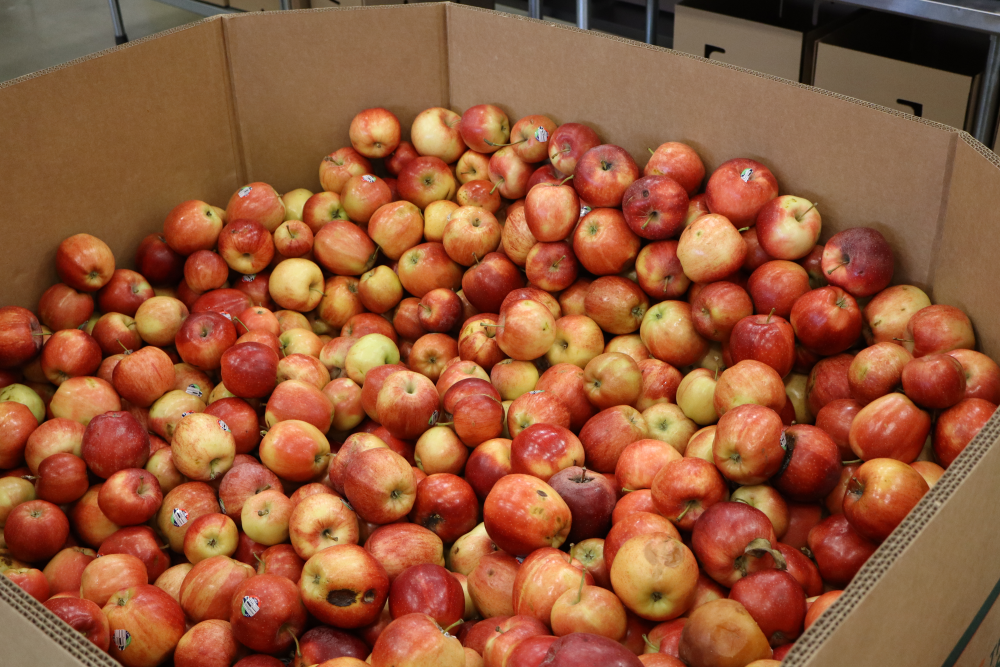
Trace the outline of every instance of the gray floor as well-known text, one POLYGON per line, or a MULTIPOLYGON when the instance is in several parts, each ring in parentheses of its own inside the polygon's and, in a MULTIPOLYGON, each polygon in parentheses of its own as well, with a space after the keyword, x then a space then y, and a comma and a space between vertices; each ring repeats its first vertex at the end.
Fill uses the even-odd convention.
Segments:
MULTIPOLYGON (((46 68, 107 48, 115 45, 108 0, 0 0, 0 82, 46 68)), ((201 19, 198 15, 150 0, 119 0, 128 38, 134 39, 201 19)))

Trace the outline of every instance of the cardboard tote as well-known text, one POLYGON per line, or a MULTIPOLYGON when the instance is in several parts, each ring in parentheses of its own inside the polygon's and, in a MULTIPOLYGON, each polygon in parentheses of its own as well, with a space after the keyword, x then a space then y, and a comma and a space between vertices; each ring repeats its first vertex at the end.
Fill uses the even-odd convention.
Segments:
MULTIPOLYGON (((0 249, 0 303, 34 307, 41 292, 55 281, 54 251, 63 237, 85 230, 106 240, 125 267, 143 236, 159 230, 169 209, 193 197, 224 206, 232 192, 245 183, 262 179, 282 191, 303 186, 317 191, 320 158, 347 143, 352 115, 369 106, 386 106, 408 127, 418 111, 436 105, 461 111, 476 103, 496 102, 514 119, 532 113, 546 113, 558 122, 584 121, 607 142, 621 145, 643 164, 650 148, 670 139, 691 143, 710 171, 731 157, 751 157, 771 166, 783 191, 821 202, 825 239, 845 227, 874 226, 888 238, 896 254, 895 282, 916 284, 929 291, 935 302, 957 305, 972 317, 982 351, 1000 358, 1000 311, 995 306, 998 283, 993 266, 1000 249, 996 212, 1000 206, 1000 161, 967 134, 894 111, 704 59, 595 33, 456 5, 413 5, 236 15, 214 18, 0 86, 0 195, 4 241, 0 249), (345 38, 364 46, 358 53, 344 53, 345 38)), ((1000 636, 1000 613, 991 611, 1000 579, 1000 505, 994 489, 1000 476, 1000 417, 994 418, 874 556, 824 617, 800 638, 785 664, 831 667, 976 665, 990 659, 1000 636)), ((0 662, 4 667, 114 664, 10 582, 0 576, 0 662)))

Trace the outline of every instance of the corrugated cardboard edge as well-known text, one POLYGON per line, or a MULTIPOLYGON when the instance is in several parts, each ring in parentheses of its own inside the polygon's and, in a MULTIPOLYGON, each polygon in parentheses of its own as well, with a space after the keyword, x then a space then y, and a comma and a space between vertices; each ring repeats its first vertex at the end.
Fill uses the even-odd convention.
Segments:
MULTIPOLYGON (((830 608, 798 641, 784 662, 791 667, 804 665, 854 608, 869 592, 898 556, 905 551, 977 465, 985 453, 1000 437, 1000 416, 994 415, 907 518, 868 561, 842 595, 830 608)), ((31 623, 82 664, 89 666, 108 666, 117 664, 112 659, 56 617, 5 577, 0 577, 0 599, 31 623)), ((969 135, 944 125, 894 110, 788 80, 689 54, 674 51, 674 54, 754 76, 808 89, 817 94, 829 96, 951 133, 956 137, 951 153, 950 165, 958 138, 975 149, 996 167, 1000 169, 1000 158, 969 135)), ((225 21, 246 20, 257 13, 210 18, 106 50, 0 84, 0 89, 76 64, 196 26, 205 21, 223 21, 223 36, 225 21)), ((233 141, 237 149, 243 176, 248 172, 238 127, 238 104, 230 75, 230 107, 233 124, 233 141)), ((606 34, 591 33, 593 37, 617 41, 634 47, 665 51, 665 49, 606 34)), ((399 6, 378 6, 295 11, 399 11, 399 6)), ((448 22, 453 11, 492 11, 460 5, 446 7, 445 48, 447 48, 448 22)), ((548 23, 552 29, 580 31, 574 27, 548 23)), ((937 233, 941 234, 941 227, 947 203, 943 200, 937 233)), ((536 21, 526 17, 503 15, 507 20, 536 21)), ((951 176, 950 166, 942 178, 947 184, 951 176)), ((449 82, 449 104, 452 96, 449 82)), ((441 76, 449 77, 447 69, 441 76)))
MULTIPOLYGON (((0 600, 37 628, 80 664, 86 667, 115 667, 119 664, 105 652, 99 649, 79 632, 64 622, 6 577, 0 576, 0 600)), ((17 660, 17 656, 7 656, 3 664, 22 664, 6 662, 7 659, 17 660)), ((24 638, 29 642, 33 638, 24 638)))

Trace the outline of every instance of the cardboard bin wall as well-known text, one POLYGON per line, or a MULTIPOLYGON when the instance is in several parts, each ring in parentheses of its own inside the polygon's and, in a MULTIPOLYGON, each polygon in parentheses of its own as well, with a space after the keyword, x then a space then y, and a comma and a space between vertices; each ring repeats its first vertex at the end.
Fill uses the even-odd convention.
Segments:
MULTIPOLYGON (((255 180, 269 181, 281 192, 298 186, 317 190, 320 158, 348 142, 347 129, 353 114, 369 106, 385 106, 398 114, 405 127, 421 109, 439 105, 461 111, 475 103, 496 102, 513 118, 543 112, 560 122, 583 121, 645 163, 646 149, 672 139, 691 143, 711 170, 732 157, 753 157, 773 168, 783 191, 821 202, 825 238, 842 229, 870 224, 886 235, 896 251, 896 282, 920 285, 937 301, 962 307, 973 319, 982 351, 1000 358, 1000 311, 996 307, 997 280, 992 264, 1000 251, 996 212, 1000 206, 1000 162, 965 133, 898 112, 719 63, 600 34, 457 5, 415 5, 221 16, 0 86, 0 220, 6 238, 0 250, 0 303, 34 307, 40 293, 56 279, 52 259, 60 239, 87 230, 109 242, 121 266, 128 266, 140 238, 159 229, 170 208, 193 197, 222 206, 239 186, 255 180), (364 45, 364 58, 344 59, 341 45, 346 34, 364 45)), ((1000 417, 995 417, 866 565, 842 597, 797 643, 785 664, 831 667, 976 665, 990 657, 1000 635, 1000 614, 991 611, 1000 577, 1000 504, 993 489, 1000 474, 1000 417)), ((0 662, 4 667, 114 664, 4 577, 0 577, 0 662)))

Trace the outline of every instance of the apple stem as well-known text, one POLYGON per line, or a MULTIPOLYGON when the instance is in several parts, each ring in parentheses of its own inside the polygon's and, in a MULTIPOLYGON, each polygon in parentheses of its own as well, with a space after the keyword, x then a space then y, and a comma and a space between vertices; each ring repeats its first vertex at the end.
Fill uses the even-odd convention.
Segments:
POLYGON ((258 553, 254 552, 252 554, 259 564, 264 565, 266 570, 266 565, 258 553))
POLYGON ((828 271, 827 270, 827 275, 830 275, 839 268, 844 267, 847 263, 848 262, 843 262, 835 266, 828 271))
POLYGON ((581 573, 581 579, 580 584, 578 590, 578 596, 577 600, 575 604, 579 604, 582 600, 582 591, 585 584, 586 570, 581 573))
POLYGON ((762 557, 765 553, 769 553, 774 560, 779 570, 787 570, 787 564, 783 555, 777 550, 773 548, 769 540, 762 538, 758 538, 751 541, 745 549, 744 553, 756 557, 762 557))
POLYGON ((462 624, 464 621, 463 619, 459 619, 442 630, 446 634, 453 628, 457 626, 462 624))
POLYGON ((483 323, 479 325, 484 328, 504 328, 500 325, 492 324, 487 324, 483 323))
POLYGON ((501 626, 497 626, 496 625, 495 630, 498 634, 502 634, 506 631, 501 630, 500 627, 501 626))
POLYGON ((800 215, 796 216, 796 221, 801 221, 802 217, 803 217, 810 211, 818 206, 818 203, 812 203, 812 204, 809 209, 808 209, 800 215))
POLYGON ((429 312, 431 311, 431 308, 425 304, 421 302, 419 305, 419 306, 429 312))
POLYGON ((131 350, 124 345, 120 340, 121 339, 116 339, 116 342, 121 346, 124 351, 125 354, 127 355, 132 353, 132 350, 131 350))
POLYGON ((477 255, 476 253, 472 253, 472 255, 474 259, 474 261, 477 266, 480 264, 480 260, 477 255))
POLYGON ((504 182, 504 178, 501 177, 494 185, 490 192, 491 196, 493 194, 500 185, 500 184, 504 182))
POLYGON ((623 487, 622 490, 623 493, 629 493, 634 492, 634 489, 627 488, 623 487))
MULTIPOLYGON (((648 147, 647 146, 647 150, 651 155, 655 155, 655 151, 652 149, 648 147)), ((644 636, 645 638, 645 635, 644 636)))
POLYGON ((748 226, 747 227, 739 228, 737 231, 741 233, 745 231, 747 231, 751 228, 748 226))
POLYGON ((453 422, 437 422, 433 425, 438 426, 451 426, 455 423, 453 422))
POLYGON ((769 324, 773 315, 774 315, 776 309, 772 308, 769 313, 767 318, 765 322, 767 324, 769 324))
POLYGON ((718 381, 720 371, 720 367, 717 367, 715 371, 715 380, 718 381))
POLYGON ((676 517, 675 521, 680 521, 688 512, 692 507, 692 503, 687 503, 685 506, 684 510, 676 517))
POLYGON ((301 652, 299 642, 294 632, 290 630, 288 632, 292 638, 295 644, 295 654, 301 657, 301 652))
POLYGON ((652 653, 659 653, 659 644, 653 644, 649 639, 647 634, 643 634, 642 637, 645 643, 649 648, 653 649, 652 653))
POLYGON ((563 255, 557 260, 552 264, 551 268, 556 269, 559 265, 564 258, 565 260, 566 255, 563 255))
POLYGON ((261 437, 267 436, 268 430, 264 429, 261 429, 260 432, 261 437))
POLYGON ((565 184, 565 183, 574 178, 574 175, 570 175, 561 181, 560 184, 561 185, 565 184))
POLYGON ((860 459, 856 459, 842 462, 842 465, 848 465, 861 463, 864 461, 863 460, 859 458, 860 459))
POLYGON ((895 338, 895 337, 891 340, 898 342, 910 343, 914 343, 914 340, 910 339, 895 338))
POLYGON ((232 320, 237 323, 241 326, 248 332, 249 332, 249 327, 242 322, 238 317, 234 316, 232 316, 232 320))

